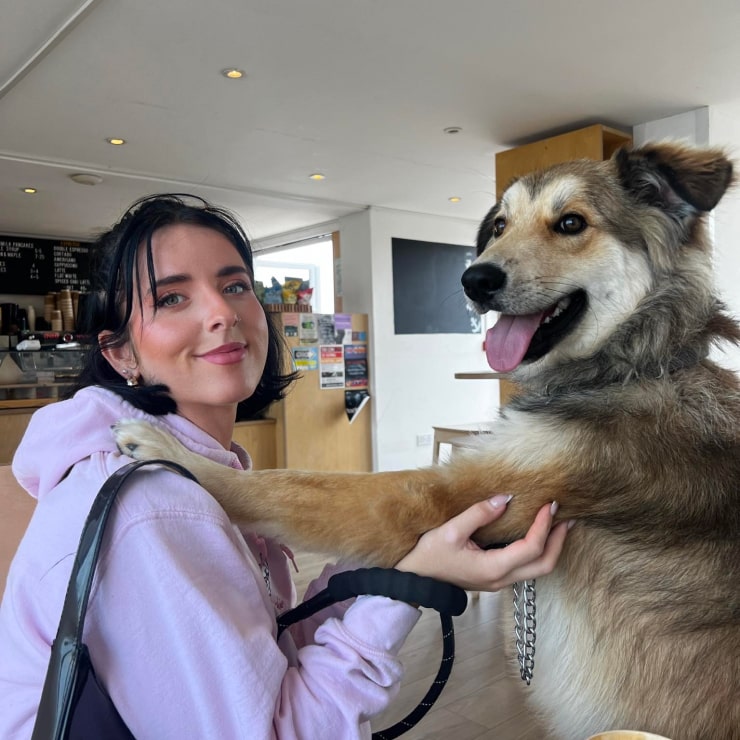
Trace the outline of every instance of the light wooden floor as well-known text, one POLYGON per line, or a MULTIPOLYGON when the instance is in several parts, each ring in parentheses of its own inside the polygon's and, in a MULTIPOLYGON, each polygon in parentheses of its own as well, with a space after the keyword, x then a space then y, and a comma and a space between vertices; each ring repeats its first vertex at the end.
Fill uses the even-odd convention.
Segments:
MULTIPOLYGON (((456 653, 452 674, 438 701, 417 726, 402 736, 406 740, 439 739, 470 740, 547 740, 547 735, 529 715, 524 703, 526 686, 505 661, 503 653, 503 639, 496 625, 499 608, 510 608, 511 596, 508 589, 500 594, 481 594, 477 600, 470 599, 465 613, 454 620, 456 653)), ((438 614, 426 609, 400 653, 405 667, 405 676, 399 697, 391 708, 373 722, 373 730, 389 727, 413 709, 429 688, 438 669, 441 656, 441 631, 438 614)), ((324 556, 296 553, 296 561, 300 570, 295 576, 298 593, 302 594, 308 582, 318 574, 325 561, 324 556)))

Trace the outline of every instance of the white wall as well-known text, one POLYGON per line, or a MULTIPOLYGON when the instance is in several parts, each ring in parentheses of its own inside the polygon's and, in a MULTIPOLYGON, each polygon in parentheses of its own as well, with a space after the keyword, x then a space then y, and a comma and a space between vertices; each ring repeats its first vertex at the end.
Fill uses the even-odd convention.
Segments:
POLYGON ((636 125, 633 129, 633 141, 635 145, 640 145, 648 141, 659 141, 665 139, 679 139, 698 146, 707 146, 709 142, 709 108, 703 107, 685 113, 636 125))
POLYGON ((373 208, 340 220, 344 309, 350 312, 366 312, 370 314, 371 344, 370 372, 374 430, 374 469, 393 470, 431 464, 431 447, 416 445, 417 435, 431 435, 433 425, 472 423, 491 419, 498 409, 498 382, 486 380, 455 380, 454 372, 488 369, 482 347, 483 334, 445 334, 395 335, 394 331, 391 239, 395 237, 445 243, 473 245, 478 224, 474 222, 377 208, 373 208))
MULTIPOLYGON (((719 293, 731 313, 740 321, 740 188, 736 185, 721 201, 714 213, 715 261, 715 278, 719 293)), ((724 147, 736 162, 736 177, 740 178, 740 100, 709 108, 709 134, 710 144, 724 147)), ((740 347, 730 347, 714 354, 715 359, 725 366, 740 372, 740 347)))

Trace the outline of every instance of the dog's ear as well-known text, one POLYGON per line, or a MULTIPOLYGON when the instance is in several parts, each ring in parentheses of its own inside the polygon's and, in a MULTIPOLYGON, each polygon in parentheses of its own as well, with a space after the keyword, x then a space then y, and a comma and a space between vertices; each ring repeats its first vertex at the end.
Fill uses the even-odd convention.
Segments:
POLYGON ((481 223, 477 233, 476 248, 476 255, 479 256, 485 249, 493 236, 493 224, 495 216, 499 209, 499 204, 497 203, 486 215, 481 223))
POLYGON ((623 148, 615 153, 614 158, 617 174, 622 186, 640 201, 663 209, 680 218, 688 216, 686 203, 697 211, 708 212, 714 208, 733 181, 733 166, 722 150, 693 148, 677 143, 657 143, 635 149, 623 148))

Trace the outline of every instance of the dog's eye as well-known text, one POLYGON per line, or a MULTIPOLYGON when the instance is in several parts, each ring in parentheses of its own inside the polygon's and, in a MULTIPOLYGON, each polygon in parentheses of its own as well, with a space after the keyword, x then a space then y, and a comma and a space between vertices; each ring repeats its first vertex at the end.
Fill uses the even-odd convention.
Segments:
POLYGON ((493 233, 495 237, 499 237, 503 232, 506 225, 506 221, 504 217, 499 217, 494 220, 493 225, 493 233))
POLYGON ((578 214, 572 213, 565 215, 555 224, 555 232, 565 235, 573 235, 582 232, 587 226, 585 219, 578 214))

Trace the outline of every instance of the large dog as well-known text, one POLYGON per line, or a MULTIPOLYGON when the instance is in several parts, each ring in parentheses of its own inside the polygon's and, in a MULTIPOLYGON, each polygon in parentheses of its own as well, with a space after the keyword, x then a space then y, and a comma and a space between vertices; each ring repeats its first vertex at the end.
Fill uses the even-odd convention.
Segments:
POLYGON ((711 345, 721 340, 740 341, 740 329, 724 312, 711 287, 711 251, 705 221, 732 181, 732 166, 722 152, 665 144, 620 151, 608 162, 576 161, 517 179, 482 222, 477 261, 462 275, 466 293, 478 310, 502 313, 486 340, 492 367, 510 373, 522 392, 502 410, 497 430, 474 450, 455 456, 448 465, 402 472, 330 474, 282 470, 240 473, 189 453, 161 431, 135 423, 117 428, 119 447, 136 458, 168 457, 186 465, 236 519, 301 546, 388 566, 398 561, 424 533, 492 492, 514 492, 507 514, 475 535, 480 544, 505 543, 524 535, 541 505, 558 500, 562 519, 577 519, 555 572, 537 583, 537 670, 531 689, 532 701, 557 738, 579 740, 598 730, 623 727, 652 731, 676 740, 727 740, 740 738, 740 385, 737 377, 707 359, 711 345))

